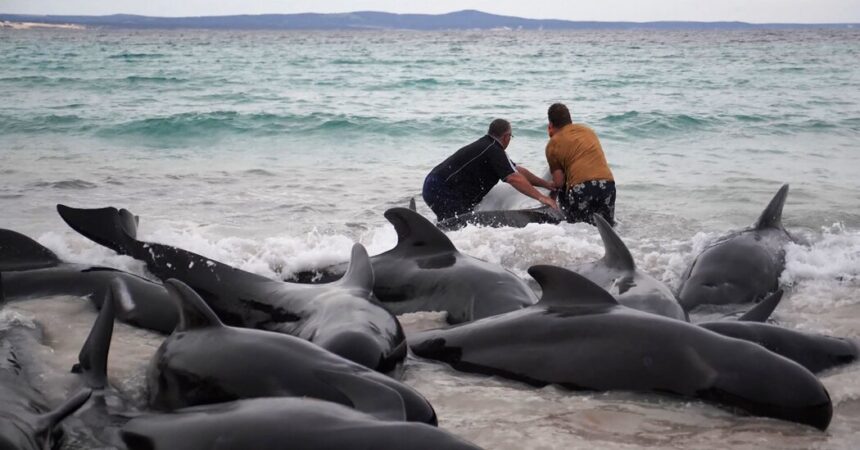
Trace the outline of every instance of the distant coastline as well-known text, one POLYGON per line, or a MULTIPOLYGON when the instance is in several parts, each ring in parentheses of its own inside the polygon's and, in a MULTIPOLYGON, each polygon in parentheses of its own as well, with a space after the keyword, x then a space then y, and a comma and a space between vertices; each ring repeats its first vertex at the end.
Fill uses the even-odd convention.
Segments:
POLYGON ((333 14, 319 14, 315 13, 185 17, 156 17, 120 14, 104 16, 38 15, 0 14, 1 28, 32 28, 36 27, 85 28, 179 29, 188 28, 209 29, 286 30, 453 30, 484 29, 571 30, 740 30, 831 29, 860 29, 860 24, 850 23, 807 24, 793 23, 701 22, 671 21, 651 22, 610 22, 531 19, 491 14, 473 10, 466 10, 444 14, 398 14, 368 11, 333 14))
POLYGON ((14 29, 19 30, 39 28, 67 29, 78 30, 83 30, 87 27, 78 24, 62 23, 27 22, 16 22, 5 20, 0 20, 0 29, 14 29))

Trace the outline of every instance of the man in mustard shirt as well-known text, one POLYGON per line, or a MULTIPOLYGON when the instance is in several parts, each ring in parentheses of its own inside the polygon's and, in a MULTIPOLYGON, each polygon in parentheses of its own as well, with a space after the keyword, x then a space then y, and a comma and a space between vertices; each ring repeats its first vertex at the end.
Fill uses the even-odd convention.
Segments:
POLYGON ((564 104, 556 103, 548 108, 548 132, 550 139, 546 146, 546 157, 555 187, 560 189, 559 203, 569 222, 585 222, 593 224, 592 214, 599 214, 614 226, 614 217, 616 190, 613 176, 596 133, 590 128, 581 124, 573 124, 568 108, 564 104))

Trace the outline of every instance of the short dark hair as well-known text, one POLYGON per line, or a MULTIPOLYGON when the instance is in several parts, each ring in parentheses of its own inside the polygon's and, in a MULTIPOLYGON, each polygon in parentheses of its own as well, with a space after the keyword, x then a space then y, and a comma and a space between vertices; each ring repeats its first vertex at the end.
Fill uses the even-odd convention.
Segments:
POLYGON ((489 126, 487 134, 497 138, 502 138, 503 135, 511 131, 512 131, 511 124, 507 120, 498 118, 492 121, 489 126))
POLYGON ((561 103, 553 103, 548 109, 548 119, 554 128, 559 128, 572 123, 570 113, 567 107, 561 103))

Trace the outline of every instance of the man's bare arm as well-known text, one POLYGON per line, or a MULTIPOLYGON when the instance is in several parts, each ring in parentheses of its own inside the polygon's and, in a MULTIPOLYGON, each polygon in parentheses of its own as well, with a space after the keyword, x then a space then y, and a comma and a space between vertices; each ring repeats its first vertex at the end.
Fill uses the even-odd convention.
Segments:
POLYGON ((520 173, 516 171, 505 178, 504 181, 511 185, 521 193, 537 200, 541 203, 558 210, 559 208, 555 200, 541 193, 520 173))
POLYGON ((553 183, 535 175, 524 167, 517 165, 516 168, 517 172, 524 176, 531 185, 540 187, 551 190, 555 188, 553 183))

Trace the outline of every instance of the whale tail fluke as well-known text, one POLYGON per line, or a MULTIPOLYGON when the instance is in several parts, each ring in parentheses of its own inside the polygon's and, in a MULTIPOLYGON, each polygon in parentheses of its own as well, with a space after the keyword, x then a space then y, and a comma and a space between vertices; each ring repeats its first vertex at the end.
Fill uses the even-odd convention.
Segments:
POLYGON ((32 239, 24 235, 8 229, 0 229, 0 271, 14 271, 31 270, 56 266, 61 262, 56 254, 32 239))
POLYGON ((747 312, 745 314, 738 318, 738 321, 755 322, 766 322, 780 303, 783 296, 783 290, 779 289, 755 305, 747 312))
POLYGON ((116 307, 114 298, 113 285, 105 291, 101 308, 93 327, 79 354, 79 362, 72 368, 72 372, 81 373, 88 387, 95 389, 104 389, 107 385, 107 363, 114 326, 115 312, 116 307))
POLYGON ((91 240, 122 254, 133 256, 137 234, 137 219, 126 209, 119 210, 113 207, 93 209, 73 208, 58 203, 57 210, 62 219, 74 230, 91 240))
POLYGON ((165 282, 165 286, 171 296, 177 303, 180 313, 180 320, 173 332, 178 332, 208 327, 224 326, 221 321, 208 305, 191 287, 179 280, 171 278, 165 282))
POLYGON ((774 228, 781 229, 782 225, 781 221, 783 209, 789 189, 789 184, 784 184, 775 195, 763 212, 755 224, 754 228, 759 230, 769 228, 774 228))
POLYGON ((352 246, 351 258, 348 269, 339 282, 343 285, 356 288, 362 289, 369 293, 372 292, 374 283, 374 275, 373 268, 366 250, 363 245, 357 243, 352 246))

